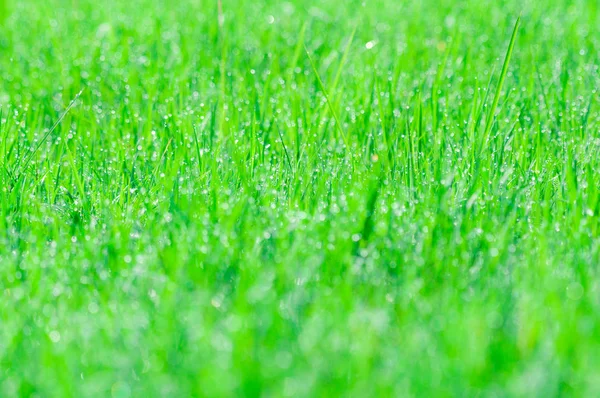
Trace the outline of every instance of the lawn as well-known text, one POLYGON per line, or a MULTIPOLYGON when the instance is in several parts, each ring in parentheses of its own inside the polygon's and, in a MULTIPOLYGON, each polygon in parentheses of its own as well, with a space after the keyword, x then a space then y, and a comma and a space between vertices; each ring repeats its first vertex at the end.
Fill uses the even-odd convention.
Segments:
POLYGON ((600 396, 600 4, 595 0, 383 0, 377 1, 175 0, 0 0, 0 397, 161 397, 222 396, 309 397, 600 396))

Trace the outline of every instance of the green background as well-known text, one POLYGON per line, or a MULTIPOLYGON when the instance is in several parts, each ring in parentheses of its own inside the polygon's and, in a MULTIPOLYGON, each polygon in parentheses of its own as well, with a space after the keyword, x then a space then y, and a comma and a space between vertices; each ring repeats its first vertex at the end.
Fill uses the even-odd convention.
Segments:
POLYGON ((0 396, 342 396, 597 396, 600 392, 600 288, 598 276, 600 192, 599 9, 597 0, 513 1, 223 1, 221 19, 217 1, 0 0, 0 396), (518 16, 520 24, 508 70, 500 72, 518 16))

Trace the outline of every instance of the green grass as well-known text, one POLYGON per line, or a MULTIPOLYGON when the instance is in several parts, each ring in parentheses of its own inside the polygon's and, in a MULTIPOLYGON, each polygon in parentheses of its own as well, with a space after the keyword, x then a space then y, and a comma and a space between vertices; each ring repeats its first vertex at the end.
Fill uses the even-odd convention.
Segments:
POLYGON ((596 0, 488 0, 261 1, 135 0, 0 0, 0 397, 371 396, 598 396, 600 392, 600 36, 600 8, 596 0))

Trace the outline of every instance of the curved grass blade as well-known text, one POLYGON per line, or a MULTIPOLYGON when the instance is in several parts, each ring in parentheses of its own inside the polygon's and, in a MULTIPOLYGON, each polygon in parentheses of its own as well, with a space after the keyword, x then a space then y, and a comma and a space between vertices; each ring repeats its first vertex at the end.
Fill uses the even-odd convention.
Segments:
POLYGON ((484 132, 484 138, 488 136, 491 130, 493 123, 495 119, 495 115, 501 93, 504 82, 507 74, 510 61, 514 47, 520 22, 520 17, 518 17, 513 30, 508 49, 507 50, 503 64, 502 69, 499 80, 494 97, 493 102, 488 114, 486 122, 486 126, 484 132))

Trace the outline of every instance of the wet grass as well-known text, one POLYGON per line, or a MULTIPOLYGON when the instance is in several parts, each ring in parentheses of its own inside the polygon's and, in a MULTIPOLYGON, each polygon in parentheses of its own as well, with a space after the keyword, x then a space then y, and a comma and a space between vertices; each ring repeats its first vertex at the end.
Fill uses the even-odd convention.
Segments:
POLYGON ((412 1, 228 2, 116 0, 106 4, 88 0, 0 0, 0 396, 42 396, 597 396, 600 392, 600 281, 597 274, 600 257, 600 75, 599 42, 600 10, 596 1, 412 1))

